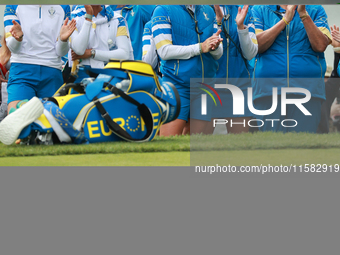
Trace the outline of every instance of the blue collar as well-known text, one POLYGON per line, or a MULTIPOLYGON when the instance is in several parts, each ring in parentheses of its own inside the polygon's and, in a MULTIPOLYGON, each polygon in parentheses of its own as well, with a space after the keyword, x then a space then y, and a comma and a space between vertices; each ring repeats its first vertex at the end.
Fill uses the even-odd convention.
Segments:
POLYGON ((102 9, 100 12, 101 15, 105 17, 106 16, 108 20, 108 22, 114 17, 114 13, 112 9, 108 6, 109 7, 105 7, 105 5, 101 5, 102 9))
POLYGON ((287 10, 283 9, 280 5, 268 5, 268 9, 269 8, 275 12, 283 13, 287 10))
MULTIPOLYGON (((108 23, 114 17, 114 13, 112 9, 108 6, 109 7, 105 7, 105 5, 101 5, 102 9, 100 12, 101 15, 105 17, 107 17, 108 23)), ((86 8, 82 5, 78 6, 77 7, 72 13, 73 17, 75 16, 80 17, 86 14, 85 9, 86 8), (81 10, 80 12, 76 10, 81 10)))

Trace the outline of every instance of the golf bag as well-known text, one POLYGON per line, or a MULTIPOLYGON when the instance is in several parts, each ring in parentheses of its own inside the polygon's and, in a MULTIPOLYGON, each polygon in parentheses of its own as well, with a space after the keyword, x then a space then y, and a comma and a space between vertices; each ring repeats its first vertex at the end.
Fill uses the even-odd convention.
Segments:
POLYGON ((180 109, 180 99, 177 90, 171 83, 161 82, 149 64, 140 61, 120 60, 112 60, 102 69, 94 69, 80 66, 73 83, 64 84, 53 97, 40 99, 43 105, 43 113, 28 126, 23 129, 18 138, 22 139, 23 143, 31 144, 82 143, 91 143, 117 141, 127 141, 138 142, 151 141, 156 135, 161 125, 176 119, 180 109))

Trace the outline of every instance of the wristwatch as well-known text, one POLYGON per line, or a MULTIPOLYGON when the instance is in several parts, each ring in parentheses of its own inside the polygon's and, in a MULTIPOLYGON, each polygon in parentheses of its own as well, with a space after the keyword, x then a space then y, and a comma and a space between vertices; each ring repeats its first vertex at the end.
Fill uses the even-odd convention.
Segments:
POLYGON ((94 58, 96 53, 96 51, 97 50, 93 49, 91 51, 91 58, 94 58))

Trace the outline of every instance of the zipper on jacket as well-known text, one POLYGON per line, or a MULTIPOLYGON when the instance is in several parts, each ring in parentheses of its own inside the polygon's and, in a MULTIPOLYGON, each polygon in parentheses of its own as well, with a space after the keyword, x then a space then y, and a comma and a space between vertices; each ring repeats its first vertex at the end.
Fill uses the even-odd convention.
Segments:
POLYGON ((288 88, 290 84, 289 77, 290 73, 289 72, 289 23, 286 27, 287 43, 287 82, 288 88))
POLYGON ((177 74, 176 74, 178 77, 179 67, 179 59, 177 59, 177 74))
MULTIPOLYGON (((246 64, 246 69, 248 74, 249 80, 251 80, 251 76, 247 65, 246 64)), ((248 62, 249 65, 249 60, 247 60, 248 62)))
MULTIPOLYGON (((204 82, 204 65, 202 55, 202 53, 200 53, 200 57, 202 66, 202 82, 204 82)), ((200 43, 200 37, 198 34, 198 43, 200 43)))
MULTIPOLYGON (((202 53, 200 53, 200 57, 202 65, 202 82, 204 82, 204 65, 202 55, 202 53)), ((187 8, 187 10, 190 15, 194 20, 194 24, 196 20, 196 11, 198 10, 195 10, 194 16, 192 15, 191 10, 188 10, 187 8)), ((199 45, 200 43, 200 37, 198 33, 197 32, 198 40, 199 45)))
MULTIPOLYGON (((227 57, 226 74, 226 82, 228 85, 229 75, 229 57, 230 45, 230 41, 228 36, 227 41, 227 57)), ((228 21, 227 26, 227 33, 229 33, 230 29, 230 25, 229 20, 231 19, 226 20, 228 21)), ((229 14, 229 8, 227 7, 224 8, 225 15, 229 14)), ((249 71, 247 65, 245 67, 247 71, 249 79, 251 79, 251 76, 249 71)), ((243 58, 243 56, 240 57, 243 58)))
POLYGON ((39 5, 39 19, 41 19, 41 5, 39 5))
POLYGON ((246 68, 248 75, 249 80, 251 80, 250 72, 249 71, 247 65, 246 68))
MULTIPOLYGON (((202 53, 200 53, 200 57, 202 65, 202 81, 204 84, 204 64, 202 56, 202 53)), ((198 34, 197 33, 198 37, 198 41, 200 44, 200 35, 198 34)), ((194 14, 195 16, 194 20, 196 21, 196 9, 194 14)))
MULTIPOLYGON (((289 62, 290 64, 289 59, 289 29, 290 25, 288 25, 290 24, 286 25, 286 29, 287 45, 287 84, 288 88, 290 84, 289 77, 289 62)), ((282 13, 279 13, 278 11, 274 11, 272 12, 281 16, 281 18, 284 17, 282 13)))
POLYGON ((321 74, 320 78, 321 77, 322 78, 323 71, 322 66, 318 55, 317 58, 320 66, 321 74))
POLYGON ((253 79, 255 79, 255 75, 256 67, 258 59, 256 57, 255 61, 253 75, 253 79))

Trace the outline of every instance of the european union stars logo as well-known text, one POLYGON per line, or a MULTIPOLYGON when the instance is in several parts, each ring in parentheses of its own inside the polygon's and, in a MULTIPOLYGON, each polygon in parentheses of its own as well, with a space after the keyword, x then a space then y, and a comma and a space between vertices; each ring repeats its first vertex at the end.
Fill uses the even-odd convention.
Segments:
POLYGON ((134 132, 138 131, 139 130, 141 126, 141 122, 139 118, 136 116, 133 115, 129 116, 126 122, 127 128, 129 131, 134 132))

